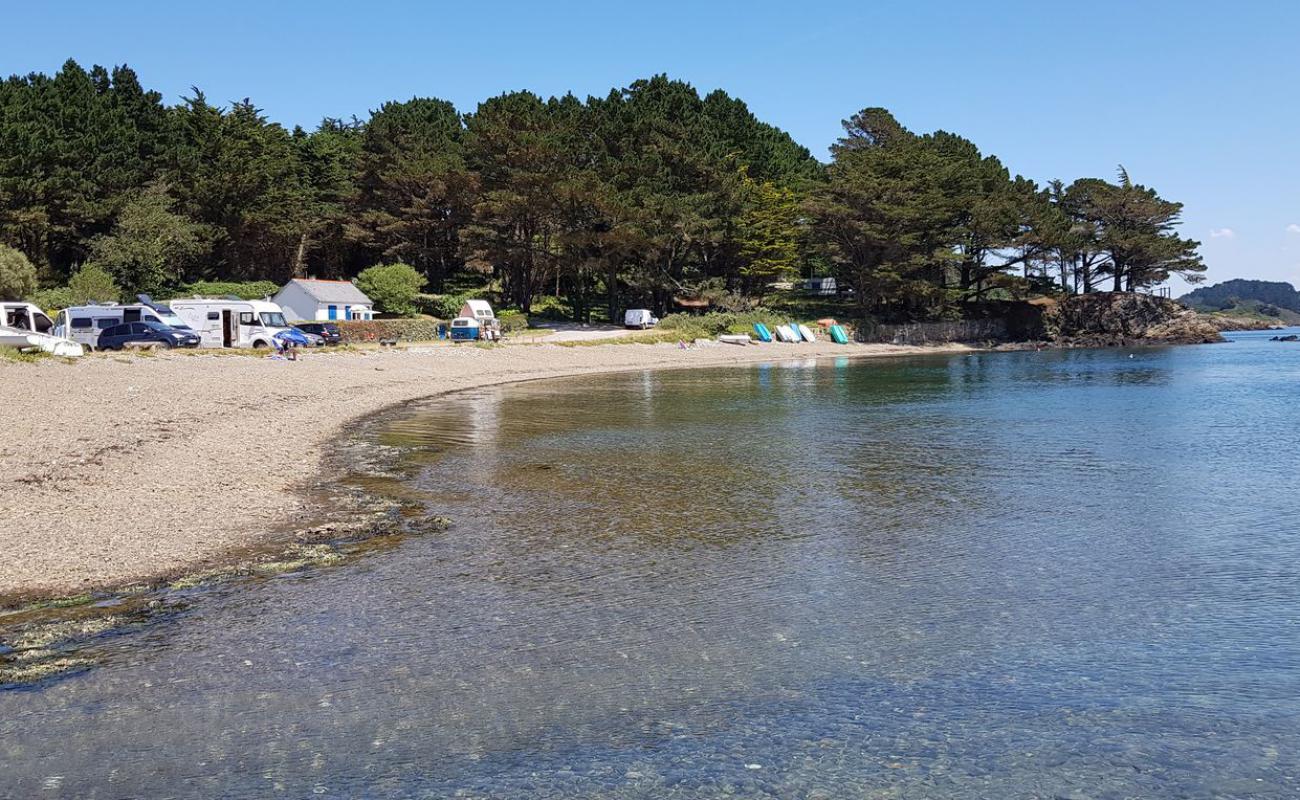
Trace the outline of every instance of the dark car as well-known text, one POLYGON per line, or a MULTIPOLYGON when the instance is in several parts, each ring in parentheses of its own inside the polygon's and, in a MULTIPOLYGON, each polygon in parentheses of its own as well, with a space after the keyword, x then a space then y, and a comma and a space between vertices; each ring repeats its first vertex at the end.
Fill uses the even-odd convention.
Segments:
POLYGON ((111 326, 100 333, 97 348, 103 350, 120 350, 127 346, 158 345, 168 348, 180 347, 197 348, 200 344, 200 337, 192 329, 171 327, 157 322, 132 322, 111 326))
POLYGON ((337 325, 332 323, 309 322, 305 323, 298 323, 293 326, 301 331, 319 336, 324 340, 324 344, 329 345, 335 345, 341 343, 341 332, 337 325))

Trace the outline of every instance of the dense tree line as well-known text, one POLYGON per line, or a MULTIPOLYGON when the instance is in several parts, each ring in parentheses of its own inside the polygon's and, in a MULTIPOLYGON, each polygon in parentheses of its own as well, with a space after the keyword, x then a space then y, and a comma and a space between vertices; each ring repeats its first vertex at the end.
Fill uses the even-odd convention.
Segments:
POLYGON ((197 88, 177 106, 167 106, 126 67, 83 69, 71 60, 55 75, 14 76, 0 84, 0 242, 25 253, 45 286, 65 284, 88 261, 100 266, 125 290, 160 292, 199 281, 284 280, 294 276, 351 277, 374 264, 400 262, 414 266, 432 293, 467 275, 495 280, 504 302, 528 310, 539 295, 559 295, 579 317, 633 302, 667 310, 674 298, 706 296, 727 304, 753 303, 775 282, 813 274, 835 274, 865 310, 897 316, 935 316, 970 300, 1036 290, 1141 289, 1175 274, 1194 276, 1203 269, 1194 243, 1174 233, 1181 207, 1128 180, 1085 179, 1039 187, 954 133, 914 134, 882 109, 866 109, 848 120, 828 166, 721 90, 702 97, 691 85, 659 76, 585 100, 512 92, 485 101, 468 114, 432 97, 385 103, 363 120, 326 119, 312 132, 272 124, 249 100, 214 106, 197 88))

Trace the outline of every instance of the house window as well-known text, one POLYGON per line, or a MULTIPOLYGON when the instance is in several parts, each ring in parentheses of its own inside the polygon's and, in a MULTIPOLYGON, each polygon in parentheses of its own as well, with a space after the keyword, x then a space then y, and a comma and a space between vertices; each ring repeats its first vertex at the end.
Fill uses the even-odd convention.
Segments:
POLYGON ((353 319, 351 312, 351 306, 345 305, 344 308, 344 319, 349 320, 353 319))
POLYGON ((328 320, 337 320, 337 305, 328 305, 328 320))

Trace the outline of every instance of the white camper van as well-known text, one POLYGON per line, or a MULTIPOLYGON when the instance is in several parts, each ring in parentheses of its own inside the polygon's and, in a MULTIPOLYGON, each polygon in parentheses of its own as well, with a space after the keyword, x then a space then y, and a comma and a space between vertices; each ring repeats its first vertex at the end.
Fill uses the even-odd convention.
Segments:
POLYGON ((157 322, 174 328, 189 329, 188 325, 167 306, 153 302, 149 295, 140 295, 138 304, 100 304, 70 307, 59 312, 56 318, 54 330, 55 334, 78 342, 89 349, 97 347, 99 336, 103 330, 119 324, 135 322, 157 322))
POLYGON ((624 324, 626 328, 640 329, 643 330, 657 325, 659 321, 649 309, 628 309, 625 313, 625 317, 624 324))
POLYGON ((489 303, 485 300, 477 299, 471 299, 466 301, 459 313, 458 319, 453 321, 453 329, 461 319, 474 320, 480 332, 478 338, 493 341, 501 339, 500 326, 489 303))
POLYGON ((281 307, 271 301, 203 298, 170 300, 170 307, 183 322, 201 336, 202 347, 265 348, 274 347, 274 336, 289 329, 281 307))

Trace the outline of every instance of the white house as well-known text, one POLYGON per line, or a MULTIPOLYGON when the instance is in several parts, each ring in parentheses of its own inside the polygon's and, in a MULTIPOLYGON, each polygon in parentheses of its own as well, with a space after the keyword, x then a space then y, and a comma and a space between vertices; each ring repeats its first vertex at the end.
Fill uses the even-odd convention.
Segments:
POLYGON ((336 280, 292 279, 274 296, 274 302, 282 307, 287 318, 292 321, 368 320, 373 318, 373 301, 350 281, 336 280))

